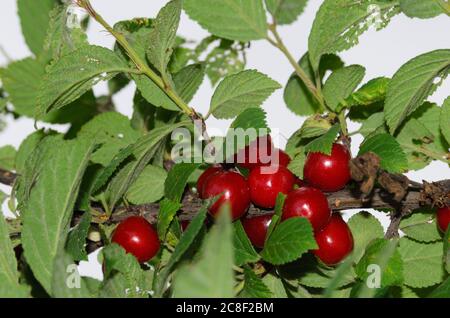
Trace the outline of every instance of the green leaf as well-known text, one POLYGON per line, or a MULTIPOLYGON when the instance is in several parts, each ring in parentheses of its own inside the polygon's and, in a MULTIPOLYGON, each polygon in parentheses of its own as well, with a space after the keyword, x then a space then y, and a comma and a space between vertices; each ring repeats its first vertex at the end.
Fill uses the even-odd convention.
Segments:
POLYGON ((43 0, 39 1, 31 0, 17 0, 18 13, 23 33, 26 42, 31 51, 36 55, 38 55, 42 52, 49 24, 49 16, 56 3, 56 0, 43 0))
POLYGON ((162 198, 164 194, 164 184, 167 177, 167 173, 165 169, 151 165, 147 165, 137 179, 130 187, 127 192, 126 196, 128 201, 134 204, 143 204, 156 202, 162 198))
POLYGON ((23 222, 22 240, 25 256, 35 276, 47 292, 51 293, 51 284, 54 261, 58 251, 65 245, 71 219, 81 180, 95 146, 92 140, 81 139, 70 141, 59 141, 48 143, 45 149, 45 156, 39 164, 37 179, 32 187, 27 201, 22 212, 23 222))
POLYGON ((233 237, 234 247, 235 263, 237 266, 241 266, 245 264, 257 262, 260 258, 259 254, 255 250, 248 237, 241 223, 238 219, 233 225, 234 229, 234 233, 233 237))
POLYGON ((299 178, 303 178, 304 164, 305 166, 306 159, 306 155, 304 152, 300 152, 291 160, 287 168, 299 178))
POLYGON ((176 33, 179 25, 182 6, 182 0, 172 0, 161 9, 156 18, 152 23, 152 27, 149 41, 150 45, 147 52, 148 59, 164 78, 167 72, 167 66, 171 57, 174 45, 175 45, 176 33))
POLYGON ((385 99, 387 87, 390 81, 390 79, 386 77, 379 77, 373 79, 369 81, 352 94, 344 101, 343 106, 350 107, 358 105, 367 106, 371 105, 375 103, 383 101, 385 99))
POLYGON ((328 283, 328 284, 323 293, 323 297, 326 298, 339 297, 339 294, 343 292, 339 287, 344 285, 344 284, 352 274, 353 272, 354 255, 350 254, 349 256, 342 261, 338 267, 334 270, 333 275, 328 283))
POLYGON ((400 7, 403 13, 409 17, 414 18, 419 18, 423 19, 432 18, 437 16, 441 14, 445 14, 450 15, 450 9, 445 1, 437 0, 423 0, 419 1, 413 0, 400 0, 400 7))
POLYGON ((353 252, 355 256, 355 261, 359 261, 363 255, 366 248, 368 244, 374 240, 379 238, 383 238, 384 234, 384 231, 382 226, 378 219, 368 212, 363 211, 352 216, 348 221, 348 225, 352 233, 354 240, 354 247, 353 252))
POLYGON ((183 163, 179 163, 174 166, 169 172, 168 176, 165 183, 165 196, 169 199, 175 202, 180 202, 186 186, 188 180, 190 176, 200 165, 200 164, 183 163))
POLYGON ((450 277, 448 277, 444 282, 435 289, 432 293, 428 295, 428 298, 450 298, 450 277))
POLYGON ((255 70, 247 70, 236 74, 227 76, 217 87, 212 98, 209 112, 219 119, 225 119, 235 117, 245 109, 253 107, 258 107, 277 89, 281 87, 278 83, 267 76, 255 70))
POLYGON ((38 100, 38 114, 41 116, 53 109, 58 109, 74 101, 86 92, 91 89, 94 85, 103 80, 108 80, 122 72, 126 72, 130 70, 126 63, 113 52, 105 48, 97 46, 85 46, 63 57, 48 67, 46 75, 41 85, 41 91, 38 100))
POLYGON ((205 72, 205 68, 204 64, 197 63, 189 65, 183 68, 173 76, 173 80, 177 91, 180 96, 185 102, 189 103, 192 99, 202 83, 204 78, 205 72))
POLYGON ((338 124, 336 124, 330 128, 326 133, 308 143, 305 148, 305 152, 319 152, 323 153, 327 155, 330 155, 332 150, 332 146, 336 138, 340 128, 338 124))
POLYGON ((26 164, 30 157, 32 152, 35 150, 41 140, 46 137, 46 133, 42 130, 39 130, 27 136, 27 137, 20 145, 16 155, 15 166, 16 164, 16 170, 19 174, 23 173, 26 167, 26 164))
POLYGON ((204 28, 214 35, 231 40, 236 40, 244 42, 266 38, 267 32, 267 25, 265 11, 263 5, 262 0, 184 0, 184 9, 190 18, 198 22, 204 28))
POLYGON ((229 209, 223 209, 214 225, 206 236, 202 245, 198 259, 195 263, 183 266, 178 270, 173 283, 173 297, 178 298, 196 298, 200 297, 223 298, 230 298, 234 296, 233 289, 234 285, 233 262, 232 228, 231 223, 229 209))
POLYGON ((244 286, 242 291, 239 295, 239 297, 246 298, 269 298, 272 296, 272 292, 270 290, 265 284, 262 279, 257 276, 252 270, 246 267, 244 270, 244 286))
POLYGON ((155 285, 155 297, 161 297, 163 293, 167 278, 172 271, 175 265, 181 260, 183 256, 189 249, 200 232, 200 231, 204 225, 207 213, 207 207, 203 206, 192 220, 186 230, 181 237, 164 269, 157 275, 155 285))
POLYGON ((16 152, 15 148, 12 146, 7 145, 7 146, 0 147, 0 168, 2 168, 6 170, 14 170, 15 166, 15 162, 16 152))
POLYGON ((408 286, 415 288, 422 288, 431 286, 439 283, 443 280, 444 274, 444 270, 442 264, 443 246, 442 242, 431 243, 425 244, 416 242, 407 238, 401 238, 399 250, 404 263, 404 283, 408 286))
POLYGON ((450 144, 450 97, 448 97, 444 102, 444 103, 441 109, 440 118, 440 127, 441 131, 447 142, 448 143, 450 144))
POLYGON ((350 48, 358 43, 358 37, 376 22, 380 23, 375 25, 378 30, 387 25, 391 17, 398 13, 398 5, 396 1, 369 0, 361 2, 356 2, 352 0, 325 0, 317 13, 310 33, 308 46, 312 67, 316 70, 318 69, 321 56, 328 53, 335 53, 346 50, 350 48), (381 16, 381 21, 374 21, 374 8, 378 9, 381 16))
POLYGON ((414 211, 414 213, 407 217, 402 219, 399 229, 403 232, 410 238, 420 242, 431 242, 436 241, 442 239, 438 229, 435 218, 435 213, 432 211, 421 210, 423 211, 414 211))
POLYGON ((304 10, 308 0, 265 0, 266 5, 268 10, 272 15, 275 19, 276 23, 280 25, 293 23, 297 19, 299 15, 301 15, 304 10))
POLYGON ((379 156, 381 161, 380 163, 381 167, 389 172, 394 173, 398 173, 405 172, 408 168, 408 164, 406 156, 399 144, 394 138, 388 134, 384 133, 382 134, 378 134, 365 140, 361 146, 359 151, 359 155, 361 155, 368 152, 372 152, 379 156))
POLYGON ((448 273, 450 273, 450 226, 445 233, 443 239, 443 259, 445 268, 448 273))
POLYGON ((291 218, 283 222, 276 226, 273 232, 266 241, 265 246, 261 254, 263 259, 274 265, 281 265, 295 260, 309 250, 317 248, 317 245, 314 238, 311 225, 307 219, 299 217, 300 218, 291 218))
POLYGON ((412 59, 402 66, 394 75, 388 86, 385 107, 385 118, 391 134, 394 134, 408 115, 412 114, 439 85, 448 74, 450 63, 450 50, 441 49, 426 53, 412 59), (435 80, 440 78, 440 81, 435 80))
POLYGON ((328 105, 332 110, 336 110, 339 104, 345 103, 345 99, 349 97, 361 82, 364 77, 365 73, 365 68, 359 65, 351 65, 346 67, 339 69, 332 73, 324 85, 323 89, 323 93, 326 101, 328 105))
POLYGON ((283 213, 283 208, 286 197, 286 195, 280 192, 277 196, 274 210, 274 214, 272 217, 271 221, 267 230, 265 242, 266 244, 267 242, 280 222, 282 213, 283 213))
POLYGON ((79 261, 83 260, 87 261, 88 259, 85 247, 86 243, 86 239, 88 235, 90 227, 91 219, 91 215, 88 211, 82 215, 80 222, 71 230, 68 236, 66 248, 67 252, 72 258, 72 260, 79 261))
POLYGON ((158 216, 158 222, 157 227, 158 231, 158 235, 161 241, 164 241, 167 232, 169 228, 171 223, 177 212, 182 206, 179 202, 174 202, 166 198, 161 201, 160 206, 160 210, 158 216))
POLYGON ((360 129, 359 128, 359 132, 363 137, 367 138, 368 136, 372 136, 376 133, 375 132, 379 131, 379 133, 387 133, 387 129, 385 129, 384 114, 383 112, 378 112, 373 114, 365 120, 363 122, 360 129))

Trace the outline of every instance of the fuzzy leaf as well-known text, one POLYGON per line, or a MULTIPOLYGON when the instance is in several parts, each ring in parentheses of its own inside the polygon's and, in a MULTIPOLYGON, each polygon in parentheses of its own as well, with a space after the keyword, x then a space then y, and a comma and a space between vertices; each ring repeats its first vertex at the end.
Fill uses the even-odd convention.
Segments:
POLYGON ((280 25, 293 23, 304 10, 308 0, 265 0, 266 5, 268 10, 272 14, 275 19, 276 23, 280 25))
POLYGON ((203 81, 205 73, 205 68, 203 64, 192 64, 183 68, 173 76, 173 80, 175 84, 176 89, 181 98, 186 102, 190 102, 199 88, 203 81))
POLYGON ((136 180, 130 187, 127 192, 126 196, 128 201, 134 204, 144 204, 156 202, 162 198, 164 194, 164 184, 167 177, 167 173, 165 169, 152 165, 147 165, 139 176, 136 180))

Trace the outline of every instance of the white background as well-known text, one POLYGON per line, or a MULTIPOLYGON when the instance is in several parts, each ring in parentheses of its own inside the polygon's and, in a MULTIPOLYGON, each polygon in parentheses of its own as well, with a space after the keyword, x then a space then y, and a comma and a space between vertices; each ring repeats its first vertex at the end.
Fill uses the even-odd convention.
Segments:
MULTIPOLYGON (((347 64, 362 64, 366 69, 365 81, 378 76, 392 76, 398 68, 410 59, 418 55, 432 50, 450 47, 450 19, 443 15, 430 20, 411 19, 401 14, 393 18, 388 27, 378 32, 372 29, 362 35, 358 46, 339 54, 347 64)), ((0 0, 0 45, 14 61, 31 55, 22 37, 17 13, 16 0, 0 0)), ((124 1, 92 0, 93 7, 111 24, 121 20, 137 17, 154 17, 167 0, 130 0, 124 1)), ((293 69, 282 54, 265 41, 255 41, 248 52, 248 61, 247 68, 259 70, 284 85, 293 69)), ((280 138, 275 142, 282 147, 290 135, 299 128, 304 119, 293 114, 284 106, 282 90, 278 90, 264 103, 264 108, 267 112, 269 125, 273 129, 280 129, 280 138)), ((281 36, 295 57, 300 58, 307 50, 307 39, 316 12, 322 2, 321 0, 310 0, 303 15, 292 25, 280 27, 281 36)), ((8 117, 8 128, 0 134, 0 146, 11 144, 17 148, 25 137, 33 131, 33 120, 23 119, 13 122, 8 117)), ((418 181, 424 179, 431 181, 450 178, 450 169, 444 163, 434 162, 426 168, 420 171, 407 173, 409 178, 418 181)), ((179 34, 189 39, 200 40, 208 34, 183 13, 179 34)), ((213 90, 206 79, 191 104, 200 112, 206 113, 209 107, 209 103, 213 90)), ((112 48, 113 38, 101 29, 99 25, 92 21, 88 31, 90 43, 112 48)), ((126 115, 131 115, 134 87, 130 86, 118 94, 114 100, 119 110, 126 115)), ((450 92, 450 80, 447 80, 430 99, 440 105, 450 92)), ((88 264, 83 263, 80 271, 84 274, 101 278, 101 272, 99 265, 92 261, 88 264)), ((219 121, 212 118, 207 122, 208 127, 224 131, 229 126, 229 121, 219 121)), ((351 151, 356 154, 361 138, 355 136, 351 151)), ((105 85, 99 85, 95 90, 97 95, 107 92, 105 85)), ((7 64, 7 58, 0 52, 0 67, 7 64)), ((384 215, 376 213, 381 219, 384 226, 388 223, 384 215)), ((351 124, 349 128, 352 131, 357 129, 359 125, 351 124)), ((1 190, 6 191, 6 187, 0 187, 1 190)))

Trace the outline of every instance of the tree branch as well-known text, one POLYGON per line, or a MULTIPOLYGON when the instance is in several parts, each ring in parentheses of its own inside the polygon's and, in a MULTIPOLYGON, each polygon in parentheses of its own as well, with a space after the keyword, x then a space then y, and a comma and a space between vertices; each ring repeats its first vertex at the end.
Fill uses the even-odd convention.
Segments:
POLYGON ((17 176, 15 173, 5 170, 0 168, 0 184, 9 185, 7 186, 12 186, 17 176))

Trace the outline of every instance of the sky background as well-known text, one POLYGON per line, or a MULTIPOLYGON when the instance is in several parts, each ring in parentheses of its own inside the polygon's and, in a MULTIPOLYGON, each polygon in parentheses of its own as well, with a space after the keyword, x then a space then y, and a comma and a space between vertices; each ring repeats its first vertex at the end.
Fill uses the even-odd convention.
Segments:
MULTIPOLYGON (((450 47, 450 19, 443 15, 429 20, 411 19, 402 14, 394 17, 386 28, 377 32, 372 28, 360 37, 358 45, 347 51, 339 54, 346 64, 362 64, 366 69, 365 82, 375 77, 384 76, 390 77, 408 60, 420 54, 439 49, 450 47)), ((0 0, 0 45, 13 61, 31 56, 21 33, 16 4, 16 0, 0 0)), ((247 53, 248 64, 246 68, 259 70, 284 85, 292 72, 292 67, 281 53, 265 41, 254 41, 247 53)), ((167 0, 129 0, 125 1, 91 0, 94 7, 110 24, 135 17, 154 17, 167 0)), ((274 142, 279 146, 284 146, 288 137, 300 127, 305 118, 299 117, 288 110, 283 101, 283 90, 278 90, 262 105, 267 113, 269 126, 273 129, 278 129, 280 133, 274 142)), ((315 15, 322 1, 318 0, 310 0, 303 14, 294 24, 280 27, 279 31, 286 45, 296 58, 300 58, 307 50, 307 40, 315 15)), ((12 122, 12 118, 8 118, 8 126, 0 135, 0 146, 10 144, 17 148, 25 137, 34 131, 32 120, 24 118, 12 122)), ((450 178, 450 168, 442 162, 434 162, 426 168, 419 171, 407 173, 409 178, 418 181, 425 180, 432 181, 450 178)), ((186 38, 199 41, 208 34, 195 22, 191 20, 183 13, 178 34, 186 38)), ((208 80, 205 80, 191 103, 200 113, 207 113, 213 90, 208 80)), ((101 29, 97 23, 91 22, 88 31, 89 43, 111 48, 114 41, 112 37, 101 29)), ((114 101, 119 111, 130 117, 132 110, 132 99, 135 87, 130 85, 114 97, 114 101)), ((91 262, 81 264, 81 273, 100 278, 101 270, 95 259, 96 255, 91 255, 91 262)), ((450 95, 450 80, 448 79, 429 100, 441 105, 445 98, 450 95)), ((225 133, 231 121, 217 120, 211 116, 207 123, 208 127, 225 133)), ((362 138, 357 136, 353 138, 352 149, 353 155, 357 153, 362 138)), ((106 85, 100 84, 94 89, 97 96, 106 93, 106 85)), ((7 58, 0 52, 0 67, 7 65, 7 58)), ((386 227, 388 220, 384 215, 371 211, 377 215, 386 227)), ((358 124, 353 123, 348 126, 351 132, 358 129, 358 124)), ((64 130, 65 126, 59 126, 55 128, 64 130)), ((0 190, 7 191, 8 189, 0 186, 0 190)), ((346 213, 346 218, 353 213, 346 213)))

